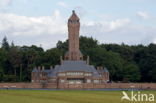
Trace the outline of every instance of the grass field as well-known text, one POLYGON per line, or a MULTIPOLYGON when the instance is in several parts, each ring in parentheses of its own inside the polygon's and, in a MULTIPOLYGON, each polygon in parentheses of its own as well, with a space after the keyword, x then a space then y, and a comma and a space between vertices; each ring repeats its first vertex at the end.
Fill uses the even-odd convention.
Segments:
MULTIPOLYGON (((0 103, 133 103, 131 102, 125 101, 121 101, 122 93, 122 91, 77 91, 79 90, 73 91, 72 90, 66 91, 57 91, 39 90, 0 90, 0 103)), ((155 95, 156 95, 156 91, 140 91, 143 93, 152 93, 155 95)), ((154 102, 151 103, 156 103, 156 101, 154 102)), ((140 102, 143 103, 147 103, 145 102, 140 102)))

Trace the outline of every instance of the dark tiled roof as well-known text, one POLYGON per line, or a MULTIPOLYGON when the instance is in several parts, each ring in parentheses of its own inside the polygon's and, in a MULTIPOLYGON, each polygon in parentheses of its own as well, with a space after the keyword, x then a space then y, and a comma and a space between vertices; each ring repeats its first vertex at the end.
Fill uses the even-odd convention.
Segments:
POLYGON ((90 72, 94 73, 93 74, 93 76, 99 76, 98 73, 94 67, 94 66, 87 65, 86 62, 87 61, 63 61, 62 65, 58 66, 59 65, 55 66, 54 70, 54 74, 53 75, 56 73, 60 72, 75 71, 90 72))
MULTIPOLYGON (((83 60, 77 61, 71 61, 65 60, 67 61, 63 61, 61 65, 56 65, 54 69, 48 69, 50 70, 46 69, 41 71, 47 73, 48 78, 49 77, 53 77, 57 76, 57 73, 61 72, 65 72, 72 71, 70 72, 74 71, 72 72, 78 71, 85 72, 89 72, 93 73, 94 78, 95 77, 99 77, 100 76, 98 72, 108 72, 107 68, 105 68, 99 71, 99 70, 97 71, 94 66, 90 65, 88 65, 87 66, 86 61, 81 61, 83 60)), ((39 72, 35 67, 32 72, 39 72)))
POLYGON ((109 72, 107 68, 105 66, 105 68, 97 70, 99 72, 109 72))
POLYGON ((80 71, 91 72, 89 67, 90 66, 86 65, 85 61, 63 61, 62 65, 60 65, 59 70, 59 72, 70 71, 80 71))

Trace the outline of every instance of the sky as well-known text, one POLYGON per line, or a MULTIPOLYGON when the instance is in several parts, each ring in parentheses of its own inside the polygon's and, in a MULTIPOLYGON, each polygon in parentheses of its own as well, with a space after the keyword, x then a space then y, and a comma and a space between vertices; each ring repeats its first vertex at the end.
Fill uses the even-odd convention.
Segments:
POLYGON ((68 38, 67 23, 68 18, 71 16, 73 9, 76 12, 80 19, 81 25, 80 31, 80 35, 85 36, 92 37, 96 39, 101 43, 115 43, 119 44, 124 43, 130 45, 135 45, 140 44, 147 45, 150 43, 156 43, 156 0, 0 0, 0 44, 5 35, 7 37, 9 42, 13 42, 17 45, 23 46, 24 45, 35 45, 43 47, 46 50, 55 47, 58 40, 64 41, 68 38))

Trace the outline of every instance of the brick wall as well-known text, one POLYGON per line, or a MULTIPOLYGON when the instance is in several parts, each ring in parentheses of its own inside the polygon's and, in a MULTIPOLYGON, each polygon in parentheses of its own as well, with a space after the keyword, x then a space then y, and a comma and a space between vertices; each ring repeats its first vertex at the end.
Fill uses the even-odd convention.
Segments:
POLYGON ((87 88, 85 89, 90 88, 131 88, 146 89, 156 89, 156 83, 112 83, 96 84, 88 84, 86 83, 81 85, 81 84, 76 85, 70 84, 59 84, 59 85, 55 83, 42 84, 40 83, 0 83, 0 88, 65 88, 63 89, 68 88, 74 88, 78 89, 81 88, 79 89, 85 88, 83 89, 87 88))

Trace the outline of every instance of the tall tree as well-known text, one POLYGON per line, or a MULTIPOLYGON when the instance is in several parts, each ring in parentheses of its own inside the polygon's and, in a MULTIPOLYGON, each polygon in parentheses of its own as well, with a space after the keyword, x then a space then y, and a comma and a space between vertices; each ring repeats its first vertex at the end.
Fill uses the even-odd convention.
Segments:
POLYGON ((5 36, 2 41, 2 49, 6 50, 7 51, 8 51, 10 47, 9 48, 9 44, 7 40, 7 37, 5 36))

